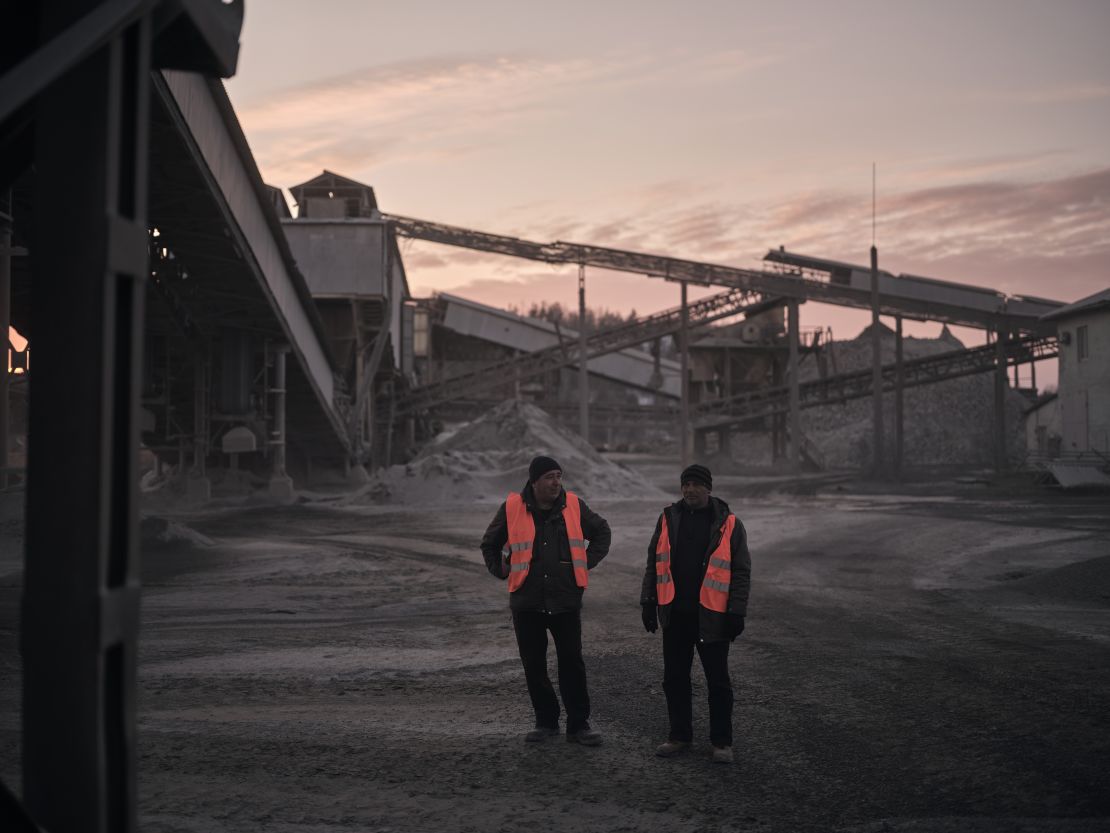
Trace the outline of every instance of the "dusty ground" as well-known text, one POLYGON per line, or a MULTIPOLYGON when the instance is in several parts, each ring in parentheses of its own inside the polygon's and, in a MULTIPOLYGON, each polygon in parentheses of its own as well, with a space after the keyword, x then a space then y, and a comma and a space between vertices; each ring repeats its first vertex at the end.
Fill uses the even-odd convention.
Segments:
MULTIPOLYGON (((599 750, 558 742, 526 747, 520 737, 532 722, 508 616, 505 586, 486 574, 476 544, 495 506, 353 507, 326 501, 283 508, 220 508, 177 518, 214 542, 151 544, 146 551, 140 696, 141 812, 145 831, 618 831, 1079 831, 1110 830, 1110 515, 1107 496, 1002 496, 986 487, 946 495, 936 488, 897 495, 819 483, 811 496, 732 497, 751 488, 726 478, 716 489, 747 523, 755 565, 748 631, 734 645, 731 664, 736 691, 737 764, 711 765, 706 740, 684 758, 661 761, 651 751, 666 735, 659 637, 641 631, 637 602, 644 551, 660 502, 589 500, 614 526, 614 550, 592 576, 583 620, 595 724, 607 740, 599 750)), ((0 778, 18 785, 18 575, 8 557, 0 579, 0 778)), ((697 729, 707 734, 704 687, 695 683, 697 729)))

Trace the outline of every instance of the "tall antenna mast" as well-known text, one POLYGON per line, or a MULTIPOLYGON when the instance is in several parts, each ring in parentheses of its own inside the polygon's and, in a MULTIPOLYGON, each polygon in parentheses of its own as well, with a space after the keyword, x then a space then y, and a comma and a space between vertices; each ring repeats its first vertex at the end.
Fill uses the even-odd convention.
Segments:
POLYGON ((874 248, 876 241, 876 163, 873 161, 873 177, 872 210, 872 245, 874 248))

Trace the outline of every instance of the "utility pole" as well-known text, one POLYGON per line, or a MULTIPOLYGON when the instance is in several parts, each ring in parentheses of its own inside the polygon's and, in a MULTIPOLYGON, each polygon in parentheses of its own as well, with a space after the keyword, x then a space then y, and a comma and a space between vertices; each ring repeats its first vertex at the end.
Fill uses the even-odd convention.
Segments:
POLYGON ((882 403, 882 370, 880 319, 880 298, 878 269, 877 262, 878 258, 875 240, 875 168, 873 164, 873 238, 870 253, 870 268, 872 348, 873 362, 872 396, 873 402, 873 446, 872 475, 880 479, 884 474, 884 441, 882 403))
POLYGON ((879 285, 877 263, 877 248, 873 245, 870 250, 871 264, 872 349, 873 365, 872 393, 873 407, 873 476, 882 477, 884 473, 884 441, 882 403, 882 372, 881 341, 879 307, 879 285))
POLYGON ((789 337, 788 369, 789 385, 789 421, 787 451, 788 466, 792 468, 801 464, 802 446, 800 419, 800 390, 799 367, 800 328, 799 304, 797 298, 790 298, 787 304, 789 337))
POLYGON ((895 451, 894 470, 896 477, 900 480, 902 476, 904 445, 904 383, 905 379, 903 359, 903 318, 899 314, 896 318, 896 357, 895 420, 895 451))
POLYGON ((680 327, 681 393, 680 416, 680 434, 681 464, 684 469, 690 464, 689 431, 689 330, 688 286, 687 281, 681 281, 681 322, 680 327))
POLYGON ((587 357, 588 353, 588 341, 585 295, 585 264, 579 264, 578 275, 579 331, 579 432, 583 439, 589 442, 589 390, 587 357))

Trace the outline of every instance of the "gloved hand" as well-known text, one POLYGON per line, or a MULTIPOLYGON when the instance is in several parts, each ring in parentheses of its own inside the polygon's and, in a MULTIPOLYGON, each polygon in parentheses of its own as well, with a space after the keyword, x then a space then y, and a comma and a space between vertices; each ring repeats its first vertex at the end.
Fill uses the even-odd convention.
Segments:
POLYGON ((645 630, 650 633, 656 632, 658 626, 657 605, 652 603, 643 603, 641 607, 642 611, 642 620, 645 630))
POLYGON ((730 641, 734 641, 744 630, 745 626, 745 617, 737 614, 728 614, 727 625, 727 630, 730 641))

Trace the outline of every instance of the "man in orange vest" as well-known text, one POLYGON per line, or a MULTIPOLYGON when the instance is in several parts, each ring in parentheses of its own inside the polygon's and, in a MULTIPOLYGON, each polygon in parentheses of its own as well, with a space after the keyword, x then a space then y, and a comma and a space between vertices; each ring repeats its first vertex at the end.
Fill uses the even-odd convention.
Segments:
POLYGON ((660 757, 671 757, 690 748, 693 738, 690 671, 696 649, 706 677, 713 762, 731 763, 733 693, 728 668, 729 645, 744 629, 750 586, 751 565, 745 529, 723 500, 712 496, 712 475, 707 467, 696 464, 687 467, 680 476, 682 499, 663 509, 651 538, 641 596, 644 629, 653 634, 663 624, 664 687, 670 725, 669 738, 655 750, 660 757))
POLYGON ((547 631, 551 632, 557 655, 559 689, 566 712, 566 740, 588 746, 600 745, 603 737, 589 725, 590 707, 585 666, 582 655, 581 620, 582 594, 588 583, 588 571, 597 565, 608 552, 611 536, 609 524, 573 493, 563 490, 561 466, 551 457, 538 456, 530 462, 528 481, 519 493, 511 493, 498 509, 483 538, 481 548, 489 572, 500 579, 508 579, 510 605, 518 647, 536 720, 535 728, 524 736, 527 742, 541 742, 559 734, 560 705, 547 671, 547 631))

